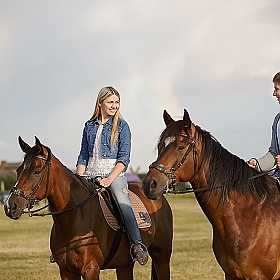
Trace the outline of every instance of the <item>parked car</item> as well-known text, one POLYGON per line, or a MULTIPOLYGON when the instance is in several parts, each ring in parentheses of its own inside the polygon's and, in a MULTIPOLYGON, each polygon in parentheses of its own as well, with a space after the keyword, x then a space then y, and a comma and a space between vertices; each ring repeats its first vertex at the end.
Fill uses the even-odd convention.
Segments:
POLYGON ((0 202, 2 202, 4 204, 7 199, 9 195, 9 193, 0 193, 0 202))

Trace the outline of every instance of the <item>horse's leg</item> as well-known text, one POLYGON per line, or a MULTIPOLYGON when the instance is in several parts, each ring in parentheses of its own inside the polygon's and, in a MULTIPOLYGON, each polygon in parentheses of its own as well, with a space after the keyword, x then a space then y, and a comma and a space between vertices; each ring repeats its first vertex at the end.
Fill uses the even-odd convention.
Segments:
POLYGON ((168 257, 166 253, 161 250, 155 252, 150 246, 149 251, 149 253, 152 259, 152 272, 151 279, 154 280, 170 280, 170 257, 168 257))
POLYGON ((100 271, 98 263, 95 261, 93 261, 89 263, 83 268, 81 275, 82 276, 84 280, 99 280, 100 271))
POLYGON ((151 280, 159 280, 157 274, 154 263, 152 260, 152 267, 151 276, 151 280))
POLYGON ((225 280, 238 280, 238 278, 232 276, 226 273, 225 274, 225 280))
POLYGON ((116 268, 117 279, 120 280, 133 280, 133 270, 134 264, 131 265, 123 267, 120 267, 116 268))
POLYGON ((79 272, 76 270, 70 272, 65 270, 61 270, 60 272, 61 278, 63 280, 81 280, 81 275, 84 280, 99 280, 99 276, 100 272, 98 268, 97 270, 95 266, 91 263, 87 265, 83 272, 79 272))
POLYGON ((80 280, 81 278, 80 274, 79 273, 73 274, 75 273, 70 273, 64 270, 60 270, 60 275, 62 280, 80 280))
POLYGON ((166 200, 163 198, 162 202, 164 207, 165 211, 160 214, 157 222, 157 226, 155 234, 151 245, 148 250, 152 260, 152 272, 151 279, 160 280, 170 280, 170 260, 172 252, 173 223, 172 213, 166 200))

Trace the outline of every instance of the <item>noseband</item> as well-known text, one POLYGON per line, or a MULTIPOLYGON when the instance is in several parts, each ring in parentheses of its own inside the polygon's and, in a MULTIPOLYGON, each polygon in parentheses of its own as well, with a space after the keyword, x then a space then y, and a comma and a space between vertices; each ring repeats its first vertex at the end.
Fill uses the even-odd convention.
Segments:
MULTIPOLYGON (((194 148, 196 143, 196 139, 186 134, 177 134, 177 135, 188 138, 191 140, 191 143, 188 148, 184 155, 176 166, 171 168, 169 172, 166 169, 163 165, 157 162, 153 162, 149 167, 149 169, 152 169, 153 168, 166 175, 169 180, 171 180, 171 184, 169 185, 167 185, 166 193, 175 193, 176 180, 176 176, 175 173, 183 164, 186 159, 186 158, 190 153, 193 149, 194 154, 195 153, 195 149, 194 148), (173 192, 169 187, 171 186, 173 190, 173 192)), ((194 176, 195 174, 195 169, 196 169, 194 164, 194 176)))
POLYGON ((38 183, 36 185, 32 191, 29 195, 25 195, 23 191, 15 186, 11 188, 10 193, 11 194, 15 194, 25 199, 29 202, 28 205, 28 209, 30 210, 34 205, 37 202, 34 196, 40 187, 42 183, 46 173, 48 171, 47 181, 46 186, 46 193, 47 193, 49 177, 51 162, 50 163, 51 156, 51 152, 49 148, 48 147, 44 147, 48 150, 48 156, 49 157, 45 158, 41 156, 37 156, 35 157, 43 160, 47 162, 39 174, 41 174, 41 176, 38 183))

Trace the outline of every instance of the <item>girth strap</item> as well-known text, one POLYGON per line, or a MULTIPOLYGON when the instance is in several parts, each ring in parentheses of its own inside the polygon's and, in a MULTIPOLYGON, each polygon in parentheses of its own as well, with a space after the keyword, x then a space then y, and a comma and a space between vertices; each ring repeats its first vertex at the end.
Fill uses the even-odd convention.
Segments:
POLYGON ((114 195, 110 189, 111 188, 106 188, 101 193, 102 196, 112 214, 116 217, 117 220, 119 225, 119 229, 117 229, 113 242, 108 255, 106 259, 101 268, 102 269, 104 269, 110 262, 116 253, 119 247, 122 237, 122 233, 124 232, 125 226, 124 219, 118 203, 114 195))

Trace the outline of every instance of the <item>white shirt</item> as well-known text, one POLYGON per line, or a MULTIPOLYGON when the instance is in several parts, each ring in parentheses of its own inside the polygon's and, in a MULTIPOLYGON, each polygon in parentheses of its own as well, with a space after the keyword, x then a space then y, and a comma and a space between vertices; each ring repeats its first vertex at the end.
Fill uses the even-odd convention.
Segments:
POLYGON ((112 171, 116 164, 116 159, 114 159, 102 158, 101 143, 101 134, 103 127, 103 125, 99 125, 99 127, 97 131, 96 137, 93 150, 93 155, 89 160, 86 172, 87 175, 92 177, 93 178, 99 176, 103 178, 108 176, 112 171))

